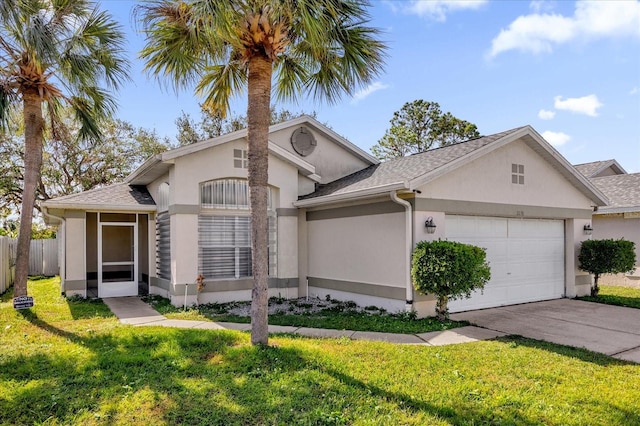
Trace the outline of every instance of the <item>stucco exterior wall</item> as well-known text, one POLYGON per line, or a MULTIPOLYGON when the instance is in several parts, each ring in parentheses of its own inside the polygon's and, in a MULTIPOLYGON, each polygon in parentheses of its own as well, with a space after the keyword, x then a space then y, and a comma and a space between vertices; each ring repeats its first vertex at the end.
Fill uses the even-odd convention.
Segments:
MULTIPOLYGON (((169 174, 155 181, 149 190, 153 194, 162 182, 169 180, 170 188, 169 207, 171 234, 171 285, 170 292, 176 303, 183 304, 184 286, 194 283, 198 272, 198 216, 203 210, 200 206, 200 183, 212 180, 230 178, 247 179, 247 169, 234 167, 234 149, 246 150, 247 146, 245 140, 238 140, 195 153, 176 158, 169 174)), ((298 171, 296 167, 273 156, 269 156, 269 184, 272 189, 273 208, 278 212, 277 223, 277 245, 278 249, 277 278, 298 280, 297 270, 298 266, 297 210, 292 204, 298 198, 298 171)), ((250 292, 244 290, 237 292, 231 291, 215 293, 223 299, 217 299, 213 293, 203 297, 209 301, 220 301, 233 295, 245 299, 250 299, 250 292)), ((297 296, 297 285, 294 291, 287 288, 287 294, 297 296)), ((195 303, 195 295, 190 295, 191 301, 195 303)), ((210 286, 215 289, 215 283, 210 286)))
POLYGON ((570 183, 546 161, 521 141, 516 141, 478 159, 419 188, 422 193, 420 198, 473 201, 487 203, 505 203, 513 205, 526 205, 577 209, 575 208, 591 209, 592 202, 570 183), (524 185, 512 183, 512 164, 524 165, 524 185))
POLYGON ((65 252, 66 250, 65 259, 66 263, 65 268, 65 275, 66 275, 64 292, 68 296, 79 295, 86 298, 86 277, 85 256, 84 252, 85 248, 85 216, 84 212, 74 211, 67 211, 65 214, 65 252))
POLYGON ((640 265, 640 217, 631 217, 625 218, 623 213, 618 214, 597 214, 593 216, 593 239, 618 239, 623 238, 635 243, 636 261, 636 265, 640 265))
POLYGON ((327 183, 360 170, 368 166, 369 164, 311 127, 307 125, 304 126, 314 135, 317 145, 312 153, 304 157, 296 153, 291 144, 291 135, 299 126, 295 128, 289 128, 274 132, 269 135, 269 140, 274 143, 315 166, 317 174, 321 176, 321 183, 327 183))
MULTIPOLYGON (((404 307, 405 297, 405 230, 404 211, 380 214, 361 214, 363 208, 375 212, 382 204, 373 204, 352 209, 348 207, 335 210, 335 214, 330 210, 323 210, 320 215, 314 217, 314 212, 308 212, 306 227, 308 271, 310 282, 310 296, 324 296, 316 292, 323 288, 333 297, 347 298, 363 304, 371 297, 399 300, 398 309, 404 307), (348 292, 352 297, 346 297, 348 292)), ((398 210, 403 208, 394 204, 398 210)))

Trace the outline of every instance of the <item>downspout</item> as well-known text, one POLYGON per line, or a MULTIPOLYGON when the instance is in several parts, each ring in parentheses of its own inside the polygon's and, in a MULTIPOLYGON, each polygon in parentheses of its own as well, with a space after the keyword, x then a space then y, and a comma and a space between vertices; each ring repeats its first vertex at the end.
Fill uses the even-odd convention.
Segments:
POLYGON ((41 211, 46 216, 53 219, 60 221, 61 236, 60 245, 62 246, 62 250, 60 250, 61 259, 59 259, 59 263, 61 283, 61 292, 65 292, 65 286, 66 258, 66 222, 64 218, 48 213, 46 207, 43 207, 41 211))
POLYGON ((405 207, 405 240, 406 244, 405 257, 405 276, 406 298, 405 310, 409 312, 413 310, 413 289, 411 275, 411 256, 413 248, 412 227, 412 221, 413 223, 411 203, 398 197, 396 191, 391 191, 390 194, 391 200, 405 207))

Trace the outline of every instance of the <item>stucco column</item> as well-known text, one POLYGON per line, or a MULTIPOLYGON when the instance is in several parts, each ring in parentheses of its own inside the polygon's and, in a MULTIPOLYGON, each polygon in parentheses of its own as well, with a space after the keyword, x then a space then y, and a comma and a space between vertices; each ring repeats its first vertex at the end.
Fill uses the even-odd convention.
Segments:
POLYGON ((565 297, 570 298, 589 295, 591 286, 592 279, 591 275, 583 271, 578 268, 578 255, 582 241, 586 240, 590 238, 584 231, 584 226, 592 221, 581 219, 567 219, 565 222, 565 297))
POLYGON ((185 285, 189 285, 188 289, 187 306, 196 303, 197 293, 194 283, 198 274, 198 215, 194 214, 173 214, 170 219, 171 235, 170 234, 171 246, 171 291, 170 289, 172 303, 177 306, 184 305, 185 285))

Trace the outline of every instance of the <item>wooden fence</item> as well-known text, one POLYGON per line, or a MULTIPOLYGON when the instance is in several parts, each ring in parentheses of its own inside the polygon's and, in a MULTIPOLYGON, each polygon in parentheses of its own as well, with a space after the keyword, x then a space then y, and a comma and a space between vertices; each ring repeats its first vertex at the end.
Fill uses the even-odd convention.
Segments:
MULTIPOLYGON (((38 275, 53 276, 59 274, 58 253, 58 244, 56 239, 47 239, 43 240, 31 240, 30 254, 28 275, 38 275)), ((4 293, 13 283, 15 272, 15 259, 17 240, 0 236, 0 294, 4 293)))
POLYGON ((41 239, 39 240, 31 240, 28 275, 36 275, 53 276, 59 274, 58 255, 58 246, 57 239, 41 239))
POLYGON ((15 251, 17 243, 15 239, 11 239, 0 235, 0 294, 4 293, 8 287, 10 287, 13 283, 15 271, 15 251))

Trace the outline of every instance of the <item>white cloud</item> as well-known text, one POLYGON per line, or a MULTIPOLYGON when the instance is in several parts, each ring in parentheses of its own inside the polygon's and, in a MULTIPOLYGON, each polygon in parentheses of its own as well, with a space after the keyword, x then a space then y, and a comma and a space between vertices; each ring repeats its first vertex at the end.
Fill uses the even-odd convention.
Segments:
POLYGON ((568 98, 563 101, 562 96, 556 96, 554 99, 554 107, 559 110, 566 110, 575 113, 584 114, 595 118, 598 114, 597 109, 604 105, 598 100, 597 95, 590 95, 579 98, 568 98))
POLYGON ((546 131, 542 133, 542 137, 553 146, 562 146, 572 138, 563 132, 558 132, 546 131))
MULTIPOLYGON (((503 52, 511 50, 520 50, 534 53, 551 52, 556 45, 576 40, 583 40, 612 37, 631 37, 640 38, 640 1, 577 1, 573 16, 568 17, 557 14, 546 13, 542 14, 538 12, 516 18, 507 29, 502 29, 498 35, 493 39, 489 56, 494 57, 503 52)), ((534 1, 532 8, 536 10, 537 5, 534 1)))
POLYGON ((442 22, 446 21, 447 14, 462 10, 474 10, 479 8, 487 2, 487 0, 431 0, 427 1, 421 0, 411 0, 404 8, 405 12, 442 22))
POLYGON ((378 81, 373 83, 354 94, 351 103, 354 104, 364 99, 370 95, 377 91, 386 89, 390 87, 390 86, 378 81))
POLYGON ((541 119, 546 120, 550 120, 554 118, 556 113, 554 111, 550 111, 542 109, 538 112, 538 117, 541 119))
POLYGON ((636 87, 638 86, 634 87, 629 93, 631 95, 635 95, 639 93, 640 93, 640 87, 636 87))
POLYGON ((535 13, 546 12, 553 10, 554 6, 555 5, 551 2, 546 0, 535 0, 531 1, 529 6, 531 10, 533 10, 535 13))

